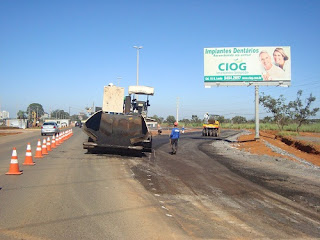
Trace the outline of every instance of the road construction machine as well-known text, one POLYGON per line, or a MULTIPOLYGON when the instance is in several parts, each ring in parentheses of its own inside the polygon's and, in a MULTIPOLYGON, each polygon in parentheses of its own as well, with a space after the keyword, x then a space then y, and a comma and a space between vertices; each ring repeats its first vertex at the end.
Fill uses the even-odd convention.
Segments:
POLYGON ((204 121, 202 133, 203 136, 208 136, 219 137, 220 135, 220 125, 219 121, 216 120, 218 116, 219 115, 214 115, 206 113, 204 117, 204 121))
POLYGON ((102 110, 96 112, 90 117, 86 121, 83 126, 83 130, 88 136, 88 141, 83 143, 83 148, 88 150, 88 152, 106 151, 115 149, 130 150, 137 150, 143 152, 150 152, 152 148, 152 137, 146 122, 147 110, 150 105, 149 102, 149 96, 154 94, 154 88, 143 86, 129 86, 129 95, 124 98, 124 88, 114 86, 111 84, 108 86, 104 87, 104 97, 102 110), (147 101, 138 100, 138 96, 145 95, 147 96, 147 101))

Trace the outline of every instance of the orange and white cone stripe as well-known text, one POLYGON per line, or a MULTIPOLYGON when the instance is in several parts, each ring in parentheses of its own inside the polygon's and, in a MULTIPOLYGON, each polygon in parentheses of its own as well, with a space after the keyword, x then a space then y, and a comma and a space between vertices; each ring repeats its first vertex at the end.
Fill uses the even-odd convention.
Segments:
POLYGON ((43 158, 41 144, 41 142, 39 138, 37 145, 36 151, 35 158, 43 158))
POLYGON ((56 148, 55 133, 52 138, 51 147, 52 149, 56 148))
POLYGON ((33 161, 31 147, 30 143, 28 143, 27 146, 26 154, 24 163, 22 164, 25 165, 35 165, 35 163, 33 161))
POLYGON ((42 153, 43 155, 47 155, 48 154, 46 140, 44 137, 42 145, 42 153))
POLYGON ((5 174, 8 175, 18 175, 22 174, 22 171, 19 170, 18 158, 17 155, 16 148, 13 148, 13 150, 10 164, 9 171, 5 174))
POLYGON ((47 144, 47 149, 48 153, 50 151, 52 151, 50 138, 49 136, 47 139, 46 146, 47 144))
POLYGON ((56 146, 59 146, 61 144, 60 139, 60 134, 59 132, 56 136, 56 146))
POLYGON ((65 133, 65 139, 66 141, 69 137, 69 130, 66 130, 65 133))
POLYGON ((64 141, 64 132, 61 132, 60 143, 62 144, 64 141))

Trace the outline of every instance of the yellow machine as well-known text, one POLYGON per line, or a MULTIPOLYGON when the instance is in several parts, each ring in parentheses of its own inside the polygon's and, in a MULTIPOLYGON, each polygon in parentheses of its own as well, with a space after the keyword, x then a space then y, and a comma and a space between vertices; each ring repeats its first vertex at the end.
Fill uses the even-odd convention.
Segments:
POLYGON ((32 124, 34 128, 36 125, 37 119, 37 115, 35 111, 32 111, 33 124, 32 124))
POLYGON ((204 136, 208 136, 219 137, 220 135, 220 125, 219 121, 215 120, 215 117, 217 117, 217 115, 209 115, 208 112, 205 116, 205 123, 203 125, 202 135, 204 136))

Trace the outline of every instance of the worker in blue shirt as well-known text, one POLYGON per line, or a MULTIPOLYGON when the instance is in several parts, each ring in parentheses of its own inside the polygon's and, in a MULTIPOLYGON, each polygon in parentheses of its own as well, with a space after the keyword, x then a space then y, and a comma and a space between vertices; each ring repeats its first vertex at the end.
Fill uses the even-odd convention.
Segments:
POLYGON ((178 127, 177 128, 178 124, 176 121, 174 124, 174 127, 171 132, 170 137, 170 141, 172 150, 172 154, 176 154, 178 146, 178 142, 180 135, 180 131, 178 127))

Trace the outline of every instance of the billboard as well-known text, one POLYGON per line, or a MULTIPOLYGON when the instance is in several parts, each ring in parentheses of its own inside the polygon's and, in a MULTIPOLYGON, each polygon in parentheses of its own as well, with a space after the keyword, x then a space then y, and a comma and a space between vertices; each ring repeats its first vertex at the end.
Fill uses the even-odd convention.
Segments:
POLYGON ((291 86, 291 52, 289 46, 276 46, 274 47, 238 47, 216 48, 204 48, 204 83, 205 87, 218 86, 224 86, 241 85, 245 86, 252 85, 262 85, 266 86, 271 85, 291 86))

